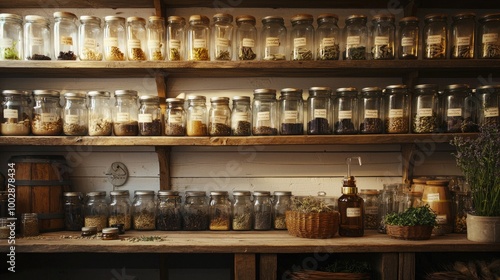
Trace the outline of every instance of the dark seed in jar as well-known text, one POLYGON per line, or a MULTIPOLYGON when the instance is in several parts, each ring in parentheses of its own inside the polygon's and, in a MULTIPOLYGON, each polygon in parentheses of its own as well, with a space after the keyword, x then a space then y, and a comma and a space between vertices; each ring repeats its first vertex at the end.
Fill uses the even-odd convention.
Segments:
POLYGON ((157 136, 161 135, 161 120, 159 119, 154 119, 152 122, 138 123, 140 135, 145 136, 157 136))
POLYGON ((315 119, 311 120, 307 123, 307 133, 310 134, 314 134, 319 135, 328 134, 330 133, 329 128, 329 123, 327 119, 323 118, 313 118, 315 119))
POLYGON ((165 135, 170 136, 184 136, 185 134, 185 128, 183 125, 174 123, 170 123, 165 126, 165 135))
POLYGON ((115 135, 120 136, 136 136, 138 133, 138 124, 135 120, 131 122, 121 123, 116 123, 118 122, 113 123, 113 131, 115 135))
POLYGON ((235 128, 233 128, 232 133, 232 135, 237 136, 247 136, 251 135, 252 131, 251 130, 251 123, 246 121, 238 121, 238 122, 235 128))
POLYGON ((353 123, 351 120, 352 119, 342 119, 341 121, 337 121, 334 126, 335 128, 334 130, 336 134, 355 134, 358 132, 353 123))
POLYGON ((381 119, 377 118, 366 118, 361 122, 360 127, 360 132, 363 133, 382 133, 383 126, 382 121, 381 119))
POLYGON ((284 135, 299 135, 303 134, 303 124, 299 123, 282 123, 281 126, 281 134, 284 135))
POLYGON ((252 129, 253 135, 277 135, 277 129, 275 128, 270 127, 266 126, 260 126, 258 127, 253 127, 253 131, 252 129))
POLYGON ((231 135, 231 129, 229 125, 218 123, 209 123, 209 135, 212 136, 227 136, 231 135))

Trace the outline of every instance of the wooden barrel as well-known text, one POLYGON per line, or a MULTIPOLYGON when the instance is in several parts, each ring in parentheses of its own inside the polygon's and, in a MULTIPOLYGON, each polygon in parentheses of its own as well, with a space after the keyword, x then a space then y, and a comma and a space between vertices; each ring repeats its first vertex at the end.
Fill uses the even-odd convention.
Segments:
POLYGON ((15 163, 16 193, 16 213, 19 217, 23 213, 37 213, 38 215, 40 232, 63 230, 65 226, 64 221, 64 211, 63 192, 70 191, 70 184, 67 164, 63 156, 15 156, 10 159, 9 163, 15 163))
POLYGON ((429 205, 432 210, 436 213, 437 217, 437 227, 434 227, 433 234, 438 235, 447 234, 452 232, 453 228, 453 224, 452 205, 450 193, 448 185, 449 181, 445 180, 429 180, 425 186, 423 192, 422 198, 422 202, 429 205))

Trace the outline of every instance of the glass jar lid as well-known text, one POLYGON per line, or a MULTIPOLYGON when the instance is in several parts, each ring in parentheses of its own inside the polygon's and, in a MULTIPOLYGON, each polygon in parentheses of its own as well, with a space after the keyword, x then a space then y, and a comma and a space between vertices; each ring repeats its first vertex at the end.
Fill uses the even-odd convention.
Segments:
POLYGON ((91 191, 93 192, 88 192, 86 195, 89 197, 101 197, 106 196, 106 192, 104 191, 91 191))
POLYGON ((277 22, 283 24, 284 24, 284 18, 280 16, 276 16, 270 15, 272 16, 266 16, 263 18, 262 19, 262 23, 264 24, 272 22, 277 22))
POLYGON ((168 190, 159 190, 158 192, 158 196, 161 197, 175 196, 179 196, 179 192, 178 191, 168 190))
POLYGON ((86 94, 90 97, 104 97, 109 98, 111 96, 110 92, 106 91, 90 91, 86 94))
POLYGON ((168 23, 185 23, 185 19, 183 17, 177 16, 169 16, 167 19, 168 23))
POLYGON ((0 13, 0 20, 14 20, 20 22, 22 22, 22 17, 20 15, 8 13, 0 13))
POLYGON ((112 191, 110 192, 110 196, 124 196, 129 197, 129 191, 127 190, 124 190, 120 191, 112 191))
POLYGON ((64 192, 63 195, 65 197, 81 197, 82 195, 82 193, 80 192, 64 192))
POLYGON ((231 23, 233 20, 233 16, 229 14, 225 13, 218 13, 214 15, 213 18, 214 23, 221 22, 227 23, 231 23))
POLYGON ((64 98, 67 99, 85 99, 87 95, 85 93, 77 92, 68 92, 64 94, 64 98))
POLYGON ((139 97, 139 99, 141 103, 144 102, 150 102, 159 103, 159 97, 156 95, 143 95, 139 97))
POLYGON ((136 97, 138 96, 138 92, 134 90, 115 90, 115 97, 121 97, 125 96, 136 97))
POLYGON ((106 16, 105 19, 106 22, 117 21, 118 21, 123 24, 125 23, 125 19, 124 17, 114 16, 106 16))
POLYGON ((204 197, 206 196, 206 192, 204 191, 186 191, 186 192, 185 196, 188 197, 204 197))
POLYGON ((318 25, 324 22, 325 22, 329 21, 334 20, 335 23, 337 23, 339 18, 338 15, 330 13, 323 13, 325 14, 320 14, 317 19, 317 21, 318 25))
POLYGON ((233 196, 251 196, 251 192, 249 191, 233 191, 233 196))
POLYGON ((34 90, 33 93, 35 96, 46 97, 60 97, 60 92, 55 90, 34 90))
POLYGON ((241 16, 237 16, 236 19, 237 24, 239 25, 244 22, 250 23, 250 24, 254 25, 256 24, 256 20, 254 16, 248 15, 239 15, 241 16))
POLYGON ((137 196, 154 196, 155 194, 155 192, 151 190, 136 190, 135 192, 134 190, 134 195, 137 196))
POLYGON ((80 21, 83 25, 83 23, 92 22, 96 23, 100 25, 101 21, 102 20, 98 17, 94 16, 93 16, 84 15, 80 16, 80 21))
POLYGON ((270 191, 254 191, 253 195, 258 197, 269 196, 270 196, 270 191))
POLYGON ((131 16, 133 17, 127 17, 126 21, 128 22, 126 23, 137 22, 143 24, 147 23, 146 22, 146 20, 144 18, 135 16, 131 16))
POLYGON ((77 18, 78 17, 74 14, 69 12, 55 12, 54 11, 53 16, 56 19, 60 19, 64 18, 67 19, 76 20, 77 18))
POLYGON ((430 14, 425 16, 424 20, 426 23, 436 21, 441 21, 446 22, 447 18, 448 17, 444 14, 430 14))
POLYGON ((295 24, 300 21, 305 21, 312 24, 314 20, 313 16, 309 14, 300 14, 293 16, 291 19, 291 23, 294 24, 295 24))
POLYGON ((230 99, 227 97, 211 97, 210 100, 211 103, 216 104, 229 104, 230 99))

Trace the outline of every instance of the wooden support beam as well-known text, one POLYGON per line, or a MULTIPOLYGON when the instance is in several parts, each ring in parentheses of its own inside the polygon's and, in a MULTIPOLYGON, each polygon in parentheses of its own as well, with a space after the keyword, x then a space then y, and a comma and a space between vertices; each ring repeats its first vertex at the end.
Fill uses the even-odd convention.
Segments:
POLYGON ((383 255, 382 253, 382 258, 380 268, 381 266, 381 279, 398 279, 398 265, 399 254, 397 253, 384 253, 383 255))
POLYGON ((247 253, 235 253, 234 256, 234 280, 253 280, 257 279, 256 276, 256 255, 247 253))
POLYGON ((402 183, 406 184, 410 184, 410 180, 413 176, 413 170, 414 166, 413 161, 413 157, 416 146, 414 143, 409 143, 407 144, 403 144, 401 145, 402 167, 403 168, 402 173, 402 183))
POLYGON ((260 254, 260 258, 259 262, 260 270, 259 272, 260 280, 275 280, 277 277, 277 254, 268 254, 262 253, 264 254, 260 254))
MULTIPOLYGON (((399 262, 398 268, 399 266, 399 271, 397 279, 412 280, 415 280, 415 253, 399 253, 399 262)), ((388 278, 391 279, 395 279, 397 278, 388 278)))
POLYGON ((171 189, 170 178, 170 168, 169 170, 170 162, 170 156, 171 148, 168 146, 156 146, 155 149, 156 152, 158 157, 159 167, 160 186, 160 190, 169 190, 171 189))

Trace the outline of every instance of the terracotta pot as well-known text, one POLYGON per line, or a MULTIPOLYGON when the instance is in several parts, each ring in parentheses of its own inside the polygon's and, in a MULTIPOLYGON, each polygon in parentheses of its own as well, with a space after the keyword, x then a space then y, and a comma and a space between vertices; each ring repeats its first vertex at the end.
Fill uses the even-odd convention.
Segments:
POLYGON ((500 243, 500 216, 495 217, 481 216, 477 216, 468 214, 466 219, 467 227, 467 239, 471 241, 479 242, 496 243, 500 243))

